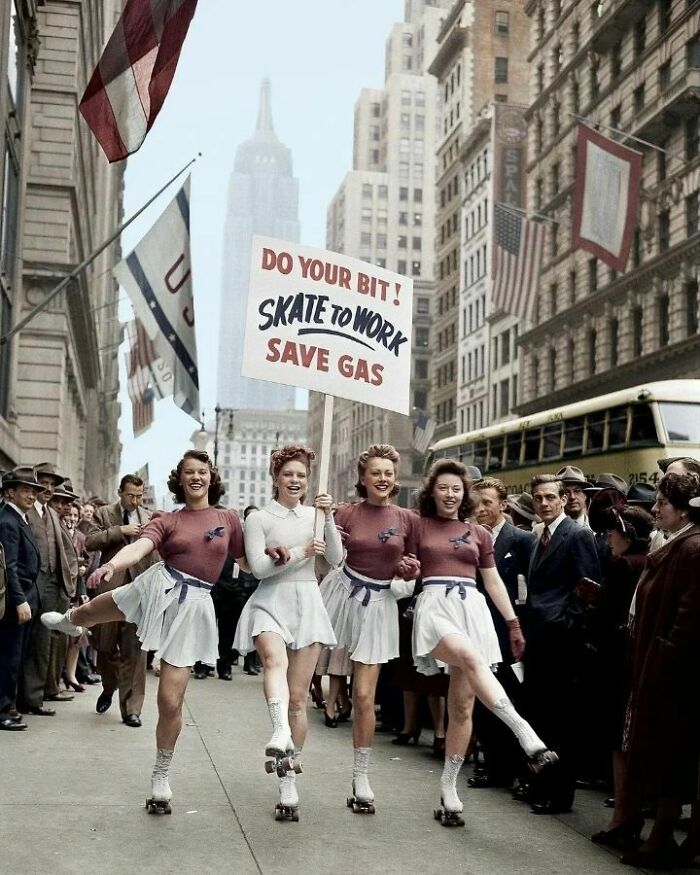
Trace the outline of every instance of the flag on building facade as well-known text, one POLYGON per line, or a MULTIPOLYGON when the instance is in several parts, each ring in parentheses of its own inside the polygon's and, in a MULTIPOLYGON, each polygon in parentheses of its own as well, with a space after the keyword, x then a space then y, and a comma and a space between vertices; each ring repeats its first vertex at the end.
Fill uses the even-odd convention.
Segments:
POLYGON ((418 410, 414 423, 414 427, 413 444, 416 451, 422 454, 426 453, 432 441, 435 428, 435 422, 423 411, 418 410))
POLYGON ((578 131, 573 208, 572 246, 590 252, 616 271, 625 271, 636 221, 642 166, 642 154, 613 141, 579 122, 578 131))
POLYGON ((110 162, 121 160, 140 147, 162 107, 174 76, 182 46, 197 4, 197 0, 127 0, 116 27, 105 47, 80 103, 79 109, 101 146, 110 162))
POLYGON ((504 312, 523 319, 530 318, 538 284, 544 240, 544 228, 542 223, 530 220, 500 203, 495 203, 493 210, 493 241, 492 264, 493 294, 492 298, 493 312, 504 312))
POLYGON ((126 324, 126 336, 130 346, 125 355, 127 375, 127 390, 132 406, 132 424, 134 436, 138 437, 152 425, 154 418, 154 401, 172 393, 172 374, 165 369, 143 327, 137 319, 126 324))
POLYGON ((199 421, 199 391, 190 251, 189 210, 189 178, 157 221, 132 252, 113 269, 114 275, 131 299, 135 315, 152 343, 157 358, 172 375, 172 392, 176 405, 199 421))

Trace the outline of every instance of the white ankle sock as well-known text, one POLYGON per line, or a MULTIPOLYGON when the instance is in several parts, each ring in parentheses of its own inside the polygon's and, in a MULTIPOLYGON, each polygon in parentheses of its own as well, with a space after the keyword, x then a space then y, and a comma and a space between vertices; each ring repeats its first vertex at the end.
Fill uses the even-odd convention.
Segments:
POLYGON ((546 746, 533 729, 530 724, 519 715, 509 698, 503 697, 495 703, 492 709, 493 713, 509 727, 516 737, 521 747, 529 757, 540 751, 546 750, 546 746))
POLYGON ((156 761, 153 770, 153 777, 160 776, 167 777, 174 750, 159 749, 158 747, 157 752, 156 761))
POLYGON ((458 776, 464 761, 464 757, 457 755, 445 755, 443 772, 440 781, 441 795, 445 810, 462 812, 462 804, 457 794, 456 786, 458 776))

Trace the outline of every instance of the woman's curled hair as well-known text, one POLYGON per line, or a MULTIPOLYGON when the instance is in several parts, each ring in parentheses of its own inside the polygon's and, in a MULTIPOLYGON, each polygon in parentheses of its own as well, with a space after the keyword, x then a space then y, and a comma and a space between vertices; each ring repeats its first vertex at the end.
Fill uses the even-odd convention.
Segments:
POLYGON ((658 482, 657 491, 667 499, 673 507, 680 511, 688 511, 689 520, 694 523, 700 522, 700 509, 693 507, 689 505, 690 500, 700 496, 700 476, 694 473, 679 474, 675 473, 670 473, 663 476, 658 482))
MULTIPOLYGON (((398 477, 400 461, 400 455, 393 445, 386 444, 375 444, 370 446, 358 456, 357 467, 358 480, 354 486, 359 497, 363 498, 367 498, 367 490, 362 481, 362 479, 372 458, 385 459, 392 462, 394 467, 396 477, 398 477)), ((395 496, 399 491, 399 485, 395 483, 389 497, 395 496)))
MULTIPOLYGON (((270 456, 269 472, 273 482, 273 496, 276 500, 278 496, 278 489, 274 482, 282 469, 288 462, 295 461, 299 461, 303 463, 306 469, 308 475, 310 473, 311 463, 315 460, 316 456, 315 452, 310 448, 301 444, 289 444, 274 450, 270 456)), ((303 503, 305 495, 301 495, 300 500, 303 503)))
POLYGON ((225 489, 217 469, 213 464, 207 452, 195 450, 187 450, 175 468, 172 469, 167 482, 168 489, 173 495, 176 503, 185 503, 185 493, 180 481, 183 468, 188 459, 192 459, 208 465, 211 475, 211 479, 208 491, 208 502, 210 506, 216 506, 225 493, 225 489))
POLYGON ((430 469, 422 487, 416 498, 416 506, 421 516, 428 517, 437 516, 437 506, 432 493, 439 476, 444 475, 453 475, 461 479, 464 489, 464 494, 458 510, 458 517, 460 521, 465 521, 472 514, 475 507, 475 502, 470 493, 472 482, 468 475, 467 468, 460 462, 450 459, 442 459, 435 462, 430 469))

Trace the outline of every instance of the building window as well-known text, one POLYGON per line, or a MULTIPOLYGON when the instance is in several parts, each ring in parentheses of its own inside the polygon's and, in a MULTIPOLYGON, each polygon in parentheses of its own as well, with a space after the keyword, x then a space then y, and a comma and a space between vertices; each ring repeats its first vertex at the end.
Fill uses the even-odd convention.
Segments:
POLYGON ((377 190, 378 197, 381 199, 387 199, 388 195, 388 185, 378 185, 377 190))
POLYGON ((407 247, 407 236, 401 234, 398 238, 398 248, 402 249, 406 249, 407 247))
POLYGON ((407 260, 398 260, 397 265, 397 272, 405 276, 407 272, 407 260))
POLYGON ((417 347, 423 348, 427 348, 429 345, 429 328, 420 326, 416 328, 415 341, 417 347))
POLYGON ((659 251, 663 252, 667 251, 670 245, 670 210, 663 210, 658 215, 658 239, 659 251))
POLYGON ((550 319, 557 314, 557 310, 558 287, 557 283, 552 283, 549 290, 550 304, 550 319))
POLYGON ((671 61, 670 59, 663 64, 659 68, 658 74, 659 88, 661 92, 665 92, 669 87, 671 83, 671 61))
POLYGON ((696 114, 693 118, 687 120, 685 124, 686 159, 691 160, 697 157, 700 152, 700 114, 696 114))
POLYGON ((552 197, 559 193, 560 181, 560 166, 558 162, 555 162, 551 167, 551 181, 552 197))
POLYGON ((619 130, 621 126, 622 120, 622 108, 620 103, 611 110, 610 119, 610 124, 611 128, 619 130))
POLYGON ((636 25, 634 29, 634 55, 636 59, 643 53, 646 47, 646 21, 643 17, 636 25))
POLYGON ((495 11, 495 32, 500 35, 508 35, 509 31, 509 13, 506 11, 495 11))
POLYGON ((421 275, 421 262, 415 260, 411 262, 411 274, 414 278, 421 275))
POLYGON ((657 302, 657 316, 659 328, 659 346, 663 348, 668 345, 670 334, 670 326, 669 295, 662 295, 657 302))
POLYGON ((572 26, 571 33, 571 39, 572 47, 574 52, 578 52, 580 45, 580 25, 578 21, 575 21, 572 26))
POLYGON ((495 57, 495 68, 494 78, 496 84, 504 84, 508 82, 508 57, 495 57))
POLYGON ((422 203, 422 188, 415 188, 413 194, 413 196, 414 202, 418 203, 422 203))
POLYGON ((696 37, 686 44, 686 66, 690 68, 700 68, 700 37, 696 37))
POLYGON ((635 89, 633 93, 633 100, 635 113, 641 113, 645 106, 645 86, 643 83, 635 89))
POLYGON ((632 257, 633 267, 637 268, 641 265, 642 257, 641 230, 637 227, 633 232, 632 251, 632 257))
POLYGON ((637 307, 632 310, 631 316, 632 324, 632 352, 635 359, 641 357, 643 350, 643 311, 641 307, 637 307))
POLYGON ((589 72, 590 100, 592 102, 598 99, 600 90, 598 76, 598 71, 595 66, 591 66, 589 72))
POLYGON ((508 330, 503 333, 500 346, 501 350, 501 365, 504 366, 510 362, 510 330, 508 330))
POLYGON ((620 75, 622 70, 622 42, 618 41, 612 46, 610 59, 611 69, 611 74, 613 79, 617 79, 620 75))
POLYGON ((430 310, 430 299, 423 297, 418 297, 416 303, 416 312, 419 314, 425 315, 429 314, 430 310))
POLYGON ((591 375, 596 374, 596 362, 597 340, 597 333, 595 329, 590 329, 587 338, 588 349, 589 371, 591 375))
POLYGON ((700 228, 699 215, 699 196, 697 190, 685 198, 686 208, 686 217, 687 235, 690 236, 697 234, 700 228))
POLYGON ((617 366, 618 362, 619 325, 617 319, 611 319, 609 323, 609 331, 610 367, 613 368, 617 366))
POLYGON ((686 320, 687 336, 690 337, 698 333, 699 328, 698 311, 698 280, 688 281, 685 288, 686 306, 686 320))
POLYGON ((537 94, 541 95, 544 89, 544 64, 539 64, 536 70, 536 86, 537 94))
POLYGON ((576 293, 577 275, 575 270, 571 270, 569 273, 569 288, 570 302, 571 304, 575 303, 576 299, 576 293))
POLYGON ((407 201, 408 199, 408 195, 409 191, 407 187, 400 187, 399 192, 399 200, 402 201, 407 201))
POLYGON ((572 108, 574 113, 578 114, 580 110, 580 89, 578 81, 574 80, 571 84, 571 90, 572 108))
POLYGON ((598 287, 598 266, 596 257, 588 260, 588 289, 590 294, 594 293, 598 287))
POLYGON ((670 27, 672 15, 672 8, 673 0, 659 0, 658 13, 658 23, 659 33, 663 33, 670 27))
POLYGON ((416 379, 428 379, 428 359, 415 359, 415 368, 414 375, 416 379))

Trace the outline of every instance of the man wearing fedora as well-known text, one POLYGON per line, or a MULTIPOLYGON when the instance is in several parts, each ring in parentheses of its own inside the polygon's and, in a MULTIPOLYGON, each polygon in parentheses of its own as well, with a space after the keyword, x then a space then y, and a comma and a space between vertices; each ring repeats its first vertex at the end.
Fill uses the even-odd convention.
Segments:
MULTIPOLYGON (((27 513, 30 525, 40 553, 41 565, 37 581, 41 611, 53 610, 66 611, 75 594, 78 572, 78 561, 69 535, 57 514, 49 505, 55 489, 62 484, 65 478, 59 475, 52 464, 42 462, 35 466, 36 477, 41 487, 37 500, 27 513)), ((44 706, 44 701, 69 701, 73 696, 60 690, 57 678, 62 667, 55 669, 66 649, 59 637, 42 625, 38 614, 32 618, 26 655, 21 675, 19 697, 25 712, 39 716, 54 716, 55 710, 44 706)))
POLYGON ((31 467, 19 467, 5 474, 2 480, 3 501, 0 505, 0 542, 4 551, 7 588, 5 613, 0 622, 0 730, 21 731, 27 728, 21 717, 15 710, 15 705, 20 670, 24 657, 31 618, 39 615, 39 600, 36 582, 40 567, 40 554, 27 518, 27 513, 32 507, 41 488, 31 467))
POLYGON ((554 476, 565 485, 567 497, 565 509, 565 514, 578 525, 585 528, 590 528, 587 511, 587 499, 585 490, 592 486, 581 469, 575 466, 567 465, 558 470, 554 476))
MULTIPOLYGON (((122 721, 128 726, 135 728, 142 726, 140 716, 145 696, 146 653, 142 651, 135 625, 127 622, 111 622, 96 626, 92 632, 92 643, 98 653, 97 667, 102 679, 103 691, 98 698, 96 708, 98 713, 105 713, 111 705, 114 692, 118 689, 122 721)), ((117 503, 96 508, 86 542, 88 551, 101 551, 101 564, 107 564, 119 550, 138 536, 151 517, 150 511, 142 507, 144 484, 136 475, 126 474, 121 480, 118 492, 119 498, 117 503)), ((115 589, 132 580, 160 559, 155 551, 127 571, 115 573, 109 581, 100 583, 98 594, 115 589)))

